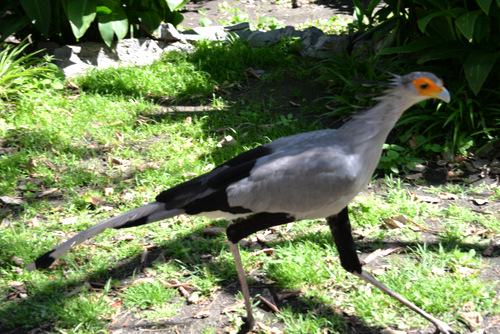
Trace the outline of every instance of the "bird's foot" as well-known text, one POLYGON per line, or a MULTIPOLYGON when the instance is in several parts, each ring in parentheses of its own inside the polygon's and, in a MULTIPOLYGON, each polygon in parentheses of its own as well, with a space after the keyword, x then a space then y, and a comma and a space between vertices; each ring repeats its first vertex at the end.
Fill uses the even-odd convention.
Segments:
POLYGON ((439 320, 435 319, 433 322, 436 327, 436 332, 434 333, 451 334, 458 334, 458 332, 457 332, 450 327, 450 326, 443 322, 439 320))
POLYGON ((254 327, 255 321, 253 318, 254 317, 242 317, 243 323, 243 324, 240 328, 240 330, 236 333, 239 334, 244 334, 250 331, 254 327))

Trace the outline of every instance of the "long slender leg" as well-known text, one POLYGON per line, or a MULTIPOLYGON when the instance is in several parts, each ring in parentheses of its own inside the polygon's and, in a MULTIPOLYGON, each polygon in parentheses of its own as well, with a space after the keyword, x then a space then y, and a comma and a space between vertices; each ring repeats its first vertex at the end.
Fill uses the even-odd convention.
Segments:
POLYGON ((327 221, 331 229, 334 240, 339 253, 340 260, 343 267, 350 272, 366 282, 373 285, 388 295, 394 298, 420 315, 435 325, 440 332, 447 334, 457 334, 449 325, 435 318, 403 297, 381 283, 369 274, 363 271, 358 257, 356 253, 355 245, 352 236, 350 223, 348 215, 348 208, 346 207, 341 212, 336 215, 328 217, 327 221))
POLYGON ((242 292, 244 297, 245 306, 247 313, 247 317, 243 319, 244 323, 238 332, 238 334, 242 334, 246 333, 252 329, 255 323, 253 315, 251 302, 249 290, 244 271, 239 251, 238 244, 228 240, 229 245, 234 259, 241 287, 242 292))
POLYGON ((240 283, 245 302, 245 306, 247 311, 247 317, 243 319, 244 323, 238 332, 238 334, 242 334, 246 333, 252 329, 254 325, 254 319, 251 306, 251 300, 248 285, 246 280, 238 246, 238 241, 246 237, 251 234, 269 227, 288 223, 295 220, 287 214, 277 213, 259 213, 240 220, 234 221, 227 227, 226 233, 228 237, 228 243, 232 252, 240 283))

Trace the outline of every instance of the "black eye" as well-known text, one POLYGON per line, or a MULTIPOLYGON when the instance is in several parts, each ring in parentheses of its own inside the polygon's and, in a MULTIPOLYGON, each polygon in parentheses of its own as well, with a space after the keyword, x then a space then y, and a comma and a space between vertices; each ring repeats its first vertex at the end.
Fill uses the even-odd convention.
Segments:
POLYGON ((427 89, 429 86, 429 84, 425 83, 420 85, 420 89, 423 90, 427 89))

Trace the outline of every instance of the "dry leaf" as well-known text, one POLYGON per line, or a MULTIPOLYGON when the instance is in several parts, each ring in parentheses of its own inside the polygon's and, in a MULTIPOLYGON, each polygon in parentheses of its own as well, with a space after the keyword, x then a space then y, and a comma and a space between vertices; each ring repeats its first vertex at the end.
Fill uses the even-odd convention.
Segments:
POLYGON ((229 146, 233 146, 238 144, 238 142, 230 135, 226 135, 222 140, 218 142, 216 146, 218 147, 229 146))
POLYGON ((104 192, 105 196, 109 196, 113 194, 114 193, 114 189, 110 187, 106 187, 105 189, 104 187, 104 192))
POLYGON ((446 271, 444 269, 440 268, 434 267, 431 272, 436 275, 438 276, 442 276, 446 274, 446 271))
POLYGON ((295 297, 301 294, 302 293, 302 289, 290 290, 286 289, 288 290, 283 290, 279 292, 276 293, 277 297, 279 301, 290 298, 295 297))
POLYGON ((446 180, 449 181, 461 181, 461 177, 460 176, 464 173, 461 171, 449 171, 446 176, 446 180))
POLYGON ((473 197, 473 202, 477 205, 483 205, 488 203, 489 202, 488 199, 480 197, 475 197, 474 199, 473 197))
POLYGON ((246 73, 258 79, 262 76, 261 75, 257 73, 256 72, 253 68, 249 67, 246 71, 246 73))
POLYGON ((272 255, 276 252, 275 251, 273 248, 264 248, 266 249, 259 250, 255 252, 251 253, 251 256, 256 256, 262 253, 266 254, 267 255, 272 255))
POLYGON ((0 196, 0 199, 3 203, 8 204, 20 205, 21 204, 25 202, 23 200, 19 198, 15 198, 10 196, 0 196))
POLYGON ((258 321, 256 321, 256 325, 257 329, 265 330, 266 334, 284 334, 284 332, 279 329, 275 327, 272 327, 272 328, 258 321))
POLYGON ((423 195, 419 195, 415 193, 410 192, 409 194, 410 194, 412 200, 424 202, 433 204, 441 202, 439 198, 423 195))
POLYGON ((131 164, 131 162, 127 160, 114 157, 113 157, 111 162, 116 165, 127 166, 131 164))
POLYGON ((373 252, 365 258, 361 263, 366 264, 372 261, 378 257, 385 257, 389 255, 394 252, 398 252, 404 250, 404 248, 403 247, 395 246, 390 246, 384 249, 378 249, 373 252))
POLYGON ((8 258, 15 263, 20 266, 24 266, 25 260, 16 256, 13 255, 8 258))
POLYGON ((460 316, 466 323, 468 327, 472 330, 474 330, 479 327, 483 320, 482 315, 478 312, 465 312, 460 315, 460 316))
POLYGON ((244 301, 242 300, 232 305, 226 307, 220 312, 223 313, 234 312, 234 311, 243 307, 244 307, 244 301))
POLYGON ((423 177, 423 173, 415 173, 413 174, 409 174, 404 176, 405 179, 412 180, 418 180, 422 178, 423 177))
POLYGON ((37 217, 36 216, 29 222, 28 226, 30 226, 34 227, 39 226, 39 221, 37 217))
POLYGON ((92 205, 97 207, 107 201, 103 198, 97 197, 98 196, 89 195, 91 196, 87 196, 85 200, 86 202, 92 204, 92 205))
POLYGON ((458 265, 457 264, 456 269, 458 273, 461 277, 465 277, 473 275, 477 273, 478 271, 478 269, 476 269, 465 267, 458 265))
POLYGON ((149 168, 153 169, 157 169, 161 166, 156 162, 149 162, 142 164, 138 166, 137 167, 138 170, 142 172, 147 169, 149 168))
POLYGON ((207 310, 203 310, 199 312, 194 315, 193 317, 198 319, 205 318, 209 317, 211 315, 209 311, 207 310))
POLYGON ((121 199, 126 200, 132 200, 134 197, 135 196, 131 193, 124 193, 126 194, 122 194, 120 197, 121 199))
POLYGON ((124 135, 117 131, 115 131, 115 134, 119 142, 124 142, 124 135))
POLYGON ((443 200, 454 200, 458 199, 458 197, 457 195, 445 192, 440 192, 438 195, 439 198, 443 200))
POLYGON ((78 217, 70 217, 66 218, 63 218, 61 219, 61 223, 64 225, 74 224, 77 221, 78 217))
POLYGON ((226 228, 218 227, 208 227, 203 230, 203 232, 204 234, 212 236, 217 236, 226 232, 226 228))
POLYGON ((184 122, 184 125, 188 125, 192 124, 192 118, 188 116, 188 118, 187 116, 184 122))
POLYGON ((46 196, 47 196, 56 192, 60 189, 56 188, 51 188, 46 190, 45 190, 39 194, 36 196, 40 198, 46 196))

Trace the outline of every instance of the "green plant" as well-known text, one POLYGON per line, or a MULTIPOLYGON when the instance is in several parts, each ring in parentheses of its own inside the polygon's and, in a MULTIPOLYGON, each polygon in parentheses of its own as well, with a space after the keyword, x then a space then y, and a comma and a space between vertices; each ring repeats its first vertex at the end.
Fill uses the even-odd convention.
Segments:
POLYGON ((404 172, 408 172, 408 166, 413 167, 417 164, 422 162, 422 160, 413 156, 413 154, 406 149, 398 145, 394 144, 384 144, 383 148, 384 150, 377 168, 385 171, 386 172, 391 172, 399 175, 399 166, 401 166, 404 172))
POLYGON ((179 12, 189 0, 171 0, 167 1, 155 0, 88 0, 84 1, 76 0, 6 0, 0 9, 0 35, 2 40, 15 33, 19 38, 32 34, 41 34, 46 38, 59 41, 63 43, 69 43, 84 37, 94 40, 100 35, 106 44, 111 47, 115 37, 118 42, 130 32, 138 32, 138 29, 143 29, 149 34, 153 33, 162 22, 169 22, 175 25, 179 24, 184 18, 179 12))
MULTIPOLYGON (((26 40, 15 46, 5 43, 0 43, 0 98, 7 100, 13 99, 33 89, 39 88, 45 84, 49 85, 57 79, 49 74, 61 73, 49 64, 50 57, 39 58, 35 56, 43 50, 41 50, 28 54, 22 53, 29 45, 26 40)), ((62 84, 60 84, 55 87, 62 88, 62 84)))
POLYGON ((500 2, 491 0, 459 0, 429 1, 425 0, 385 1, 386 5, 380 9, 374 10, 381 0, 372 0, 366 9, 359 1, 355 0, 358 23, 363 21, 366 17, 370 29, 364 36, 371 35, 378 40, 383 39, 385 43, 379 54, 391 54, 412 53, 416 55, 417 64, 446 64, 449 72, 443 70, 442 73, 452 73, 455 69, 460 76, 464 76, 473 94, 478 95, 489 76, 490 82, 486 86, 496 85, 497 72, 493 70, 500 55, 500 40, 498 36, 500 32, 500 28, 496 23, 500 18, 500 2), (395 47, 389 47, 395 42, 395 47))

